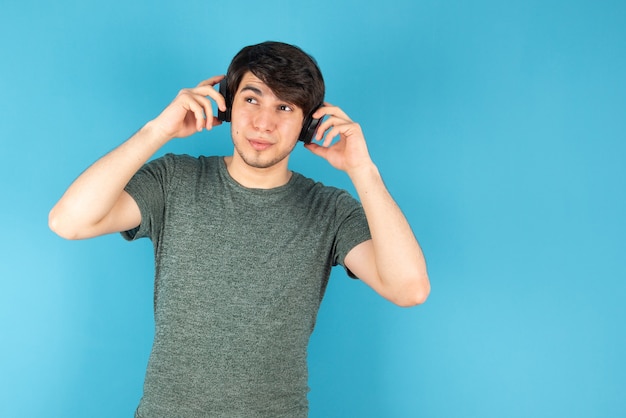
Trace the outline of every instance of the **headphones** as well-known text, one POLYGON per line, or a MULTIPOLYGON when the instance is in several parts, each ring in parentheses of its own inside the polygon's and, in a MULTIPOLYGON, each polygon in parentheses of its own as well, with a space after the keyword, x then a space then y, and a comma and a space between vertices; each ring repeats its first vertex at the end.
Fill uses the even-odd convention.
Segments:
MULTIPOLYGON (((311 116, 321 105, 314 108, 304 119, 302 129, 297 139, 307 144, 311 142, 322 119, 316 119, 311 116)), ((219 92, 225 99, 227 109, 223 113, 218 107, 218 120, 225 122, 230 122, 231 120, 232 103, 233 99, 230 95, 226 80, 226 77, 219 84, 219 92)))

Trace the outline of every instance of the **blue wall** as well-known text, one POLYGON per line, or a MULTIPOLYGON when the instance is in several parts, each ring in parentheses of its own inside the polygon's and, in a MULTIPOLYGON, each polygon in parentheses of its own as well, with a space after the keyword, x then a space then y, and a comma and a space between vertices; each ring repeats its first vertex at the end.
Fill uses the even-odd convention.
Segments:
MULTIPOLYGON (((341 106, 363 126, 372 154, 392 192, 408 217, 427 255, 433 290, 426 305, 410 309, 395 308, 337 269, 334 273, 310 347, 311 417, 619 417, 626 412, 626 303, 625 221, 626 205, 626 3, 615 1, 390 1, 378 4, 356 1, 199 1, 61 1, 4 0, 0 6, 0 178, 2 194, 0 232, 0 417, 130 417, 139 398, 152 334, 152 253, 149 241, 129 245, 116 235, 82 242, 65 242, 47 230, 47 212, 72 180, 94 160, 116 146, 169 103, 179 89, 224 71, 232 55, 245 45, 271 39, 295 43, 317 57, 327 79, 329 101, 341 106)), ((300 147, 292 158, 292 168, 330 184, 352 188, 346 176, 300 147)), ((164 151, 213 154, 230 153, 227 128, 169 144, 164 151)))

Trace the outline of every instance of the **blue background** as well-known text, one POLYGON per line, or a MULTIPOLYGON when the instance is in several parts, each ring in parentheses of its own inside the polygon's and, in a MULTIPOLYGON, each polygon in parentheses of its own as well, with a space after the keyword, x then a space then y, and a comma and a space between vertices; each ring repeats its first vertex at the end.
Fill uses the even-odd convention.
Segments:
MULTIPOLYGON (((179 89, 224 72, 232 56, 243 46, 271 39, 297 44, 316 57, 327 79, 327 100, 344 108, 363 128, 373 157, 427 254, 433 292, 425 305, 409 309, 396 308, 336 268, 310 346, 311 417, 626 417, 626 261, 623 237, 626 230, 626 3, 619 1, 383 1, 170 1, 70 1, 2 0, 0 7, 0 178, 2 194, 0 229, 0 417, 131 417, 139 398, 152 336, 152 252, 149 240, 128 245, 118 235, 77 242, 63 241, 47 229, 47 213, 71 181, 93 161, 123 141, 167 105, 179 89)), ((168 144, 161 152, 225 154, 232 152, 227 127, 168 144)), ((348 178, 299 146, 292 158, 292 168, 329 184, 352 189, 348 178)))

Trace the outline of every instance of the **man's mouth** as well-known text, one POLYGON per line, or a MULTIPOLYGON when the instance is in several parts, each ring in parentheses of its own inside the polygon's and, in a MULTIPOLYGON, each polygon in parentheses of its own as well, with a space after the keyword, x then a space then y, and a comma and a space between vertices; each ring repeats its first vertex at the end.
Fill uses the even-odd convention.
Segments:
POLYGON ((248 139, 248 141, 253 148, 258 151, 262 151, 272 146, 272 143, 263 140, 257 139, 248 139))

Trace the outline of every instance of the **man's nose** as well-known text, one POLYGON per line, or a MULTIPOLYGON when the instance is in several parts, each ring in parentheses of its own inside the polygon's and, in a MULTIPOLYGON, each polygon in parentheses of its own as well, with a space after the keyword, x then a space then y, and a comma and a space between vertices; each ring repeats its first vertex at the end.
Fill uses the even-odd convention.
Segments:
POLYGON ((275 113, 272 109, 264 108, 260 108, 256 113, 253 120, 254 124, 254 127, 262 131, 271 131, 275 128, 276 122, 276 117, 275 113))

